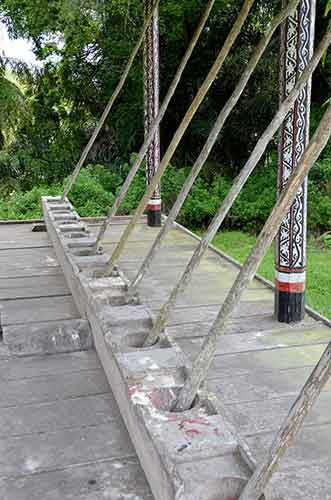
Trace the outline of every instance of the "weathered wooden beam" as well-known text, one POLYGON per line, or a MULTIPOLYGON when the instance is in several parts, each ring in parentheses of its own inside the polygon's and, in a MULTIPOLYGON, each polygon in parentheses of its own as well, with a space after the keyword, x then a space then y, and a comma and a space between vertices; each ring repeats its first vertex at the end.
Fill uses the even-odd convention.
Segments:
POLYGON ((327 143, 331 135, 331 105, 329 105, 304 155, 297 168, 292 175, 287 187, 282 193, 266 223, 255 245, 241 270, 225 300, 205 340, 202 348, 195 360, 190 375, 186 381, 184 386, 174 407, 178 411, 183 411, 191 406, 201 385, 206 379, 215 354, 218 339, 224 332, 228 321, 235 308, 238 304, 247 286, 256 274, 258 267, 276 235, 282 220, 292 203, 300 186, 327 143))
POLYGON ((131 184, 147 153, 148 149, 163 118, 171 100, 180 81, 185 68, 198 41, 215 2, 215 0, 209 0, 205 11, 188 47, 172 82, 161 106, 159 113, 150 129, 148 134, 130 171, 118 195, 109 211, 107 218, 104 220, 97 236, 97 245, 99 244, 104 236, 107 227, 113 223, 117 212, 127 193, 131 184))
POLYGON ((180 141, 198 109, 199 108, 212 84, 215 80, 229 52, 241 30, 242 27, 252 7, 254 0, 246 0, 237 19, 205 80, 200 88, 177 130, 165 154, 158 169, 131 219, 113 253, 110 259, 106 275, 110 275, 114 266, 119 258, 137 222, 142 215, 156 187, 159 183, 163 174, 172 158, 180 141))
POLYGON ((124 86, 135 59, 143 42, 146 32, 153 18, 154 13, 158 7, 160 0, 155 0, 149 15, 147 17, 143 30, 131 54, 121 78, 110 99, 88 143, 84 149, 80 158, 76 166, 65 187, 62 197, 62 201, 64 201, 68 195, 78 176, 82 167, 102 128, 116 100, 124 86))
MULTIPOLYGON (((150 267, 158 251, 168 232, 171 228, 184 202, 209 155, 226 120, 242 93, 249 77, 257 63, 257 54, 261 55, 272 34, 276 28, 282 22, 283 16, 287 14, 283 11, 274 21, 268 32, 255 51, 255 55, 249 64, 242 77, 237 87, 227 103, 220 113, 207 141, 196 162, 192 168, 188 177, 163 227, 154 242, 149 252, 131 285, 132 290, 137 287, 150 267)), ((242 187, 257 164, 284 117, 303 87, 305 82, 315 69, 323 54, 327 43, 331 43, 331 34, 328 34, 319 48, 312 63, 304 74, 291 94, 281 107, 272 122, 258 142, 251 156, 239 176, 236 180, 230 194, 226 199, 219 210, 217 217, 217 221, 219 225, 221 224, 230 209, 233 202, 232 193, 237 195, 239 191, 242 187)), ((210 238, 208 233, 201 244, 204 245, 204 252, 207 248, 214 235, 214 230, 210 238)), ((184 285, 178 284, 178 290, 183 290, 184 285)), ((176 299, 177 292, 175 292, 172 301, 176 299)), ((165 325, 161 322, 159 330, 165 325)), ((197 265, 202 257, 199 250, 200 256, 197 265)), ((165 312, 165 317, 170 312, 165 312)))

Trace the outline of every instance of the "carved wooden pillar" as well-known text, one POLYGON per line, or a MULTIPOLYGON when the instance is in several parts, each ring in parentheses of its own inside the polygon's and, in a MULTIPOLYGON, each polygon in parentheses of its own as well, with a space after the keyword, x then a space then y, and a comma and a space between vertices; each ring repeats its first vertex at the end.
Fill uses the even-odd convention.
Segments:
MULTIPOLYGON (((159 111, 159 26, 158 24, 159 14, 157 9, 154 15, 152 23, 146 33, 144 48, 144 108, 145 130, 145 137, 146 137, 159 111)), ((159 130, 155 133, 155 137, 148 150, 146 157, 146 178, 148 184, 160 164, 160 135, 159 130)), ((148 225, 153 227, 161 225, 161 195, 160 186, 158 186, 151 199, 147 208, 148 221, 148 225)), ((144 12, 145 18, 151 10, 153 4, 153 0, 143 0, 144 4, 144 12)))
MULTIPOLYGON (((289 323, 303 320, 305 312, 305 279, 307 228, 307 180, 298 193, 295 202, 281 225, 276 245, 276 297, 275 306, 276 316, 279 321, 289 323)), ((295 15, 288 18, 282 27, 281 73, 280 84, 282 101, 290 92, 312 56, 314 43, 314 36, 316 0, 301 0, 295 15)), ((301 93, 293 108, 285 119, 280 132, 278 174, 278 195, 284 189, 291 173, 298 163, 302 156, 309 139, 309 127, 311 92, 311 81, 301 93)), ((283 6, 289 1, 283 0, 283 6)))

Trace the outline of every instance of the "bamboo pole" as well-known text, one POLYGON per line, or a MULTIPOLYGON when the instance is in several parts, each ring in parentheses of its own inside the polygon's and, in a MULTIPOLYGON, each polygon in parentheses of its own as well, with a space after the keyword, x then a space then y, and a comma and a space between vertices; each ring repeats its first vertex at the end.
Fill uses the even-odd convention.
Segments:
POLYGON ((206 380, 210 366, 214 358, 218 338, 223 335, 229 318, 238 304, 247 286, 254 277, 261 262, 276 235, 282 221, 291 206, 296 195, 304 179, 326 145, 331 135, 331 105, 329 105, 310 143, 297 167, 293 173, 286 188, 281 195, 270 215, 255 245, 243 266, 224 302, 204 342, 201 350, 194 362, 191 372, 184 385, 174 406, 174 411, 184 411, 191 407, 201 384, 206 380))
MULTIPOLYGON (((213 128, 199 156, 191 170, 189 175, 175 203, 172 208, 164 225, 158 234, 150 250, 132 283, 130 287, 132 292, 137 287, 150 267, 164 239, 171 228, 183 205, 192 187, 211 151, 223 127, 225 122, 241 96, 247 83, 266 48, 273 34, 277 28, 283 21, 287 15, 284 9, 273 21, 271 25, 256 49, 236 88, 226 104, 221 111, 213 128)), ((164 321, 155 332, 154 341, 164 326, 164 321)), ((168 316, 167 312, 164 316, 168 316)))
POLYGON ((156 132, 168 108, 170 102, 174 94, 181 79, 183 73, 208 19, 215 2, 215 0, 209 0, 205 11, 193 36, 189 46, 182 60, 174 78, 170 86, 167 94, 163 102, 157 117, 154 121, 152 126, 126 179, 114 203, 110 209, 107 217, 100 228, 97 238, 96 247, 99 245, 103 237, 108 226, 112 223, 117 212, 126 195, 131 184, 145 157, 149 147, 153 140, 156 132))
POLYGON ((83 165, 90 151, 94 144, 96 139, 106 120, 118 96, 123 88, 133 64, 141 46, 146 32, 150 24, 156 10, 159 4, 160 0, 155 0, 153 7, 145 22, 143 30, 131 54, 121 78, 110 99, 97 125, 94 130, 88 143, 84 149, 78 162, 75 167, 75 168, 66 185, 62 197, 62 202, 67 197, 78 176, 83 165))
POLYGON ((265 457, 259 465, 250 479, 240 497, 240 500, 259 500, 272 476, 278 468, 285 453, 302 427, 305 420, 311 409, 331 375, 331 343, 329 343, 315 368, 305 384, 296 400, 290 410, 275 438, 265 457))
MULTIPOLYGON (((301 91, 305 86, 324 54, 331 41, 331 28, 324 36, 315 54, 307 66, 293 89, 289 95, 281 105, 275 116, 257 143, 250 157, 242 170, 235 180, 233 185, 212 221, 206 233, 195 250, 189 262, 180 279, 167 300, 161 309, 153 327, 148 337, 145 342, 145 345, 153 345, 157 340, 164 328, 178 297, 187 287, 195 270, 201 261, 210 244, 249 177, 252 172, 260 160, 268 144, 279 128, 287 114, 294 104, 301 91)), ((181 206, 185 199, 198 173, 194 172, 195 166, 192 171, 177 200, 164 226, 160 232, 143 264, 131 286, 132 289, 137 286, 145 273, 151 264, 150 258, 153 258, 156 252, 167 232, 171 227, 181 206)))
POLYGON ((158 169, 139 204, 115 249, 110 259, 106 270, 105 275, 110 275, 126 244, 137 222, 143 213, 147 204, 153 193, 156 187, 159 183, 164 172, 172 158, 175 151, 179 143, 190 123, 212 84, 216 78, 223 63, 239 33, 247 17, 255 0, 245 0, 244 4, 238 17, 214 63, 210 71, 185 115, 170 144, 160 164, 158 169))

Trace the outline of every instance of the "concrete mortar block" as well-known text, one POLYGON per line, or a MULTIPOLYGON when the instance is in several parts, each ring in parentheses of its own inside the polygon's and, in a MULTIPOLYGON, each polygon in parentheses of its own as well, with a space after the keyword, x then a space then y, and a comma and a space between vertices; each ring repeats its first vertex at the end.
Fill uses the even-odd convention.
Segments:
POLYGON ((221 498, 220 493, 225 498, 238 498, 246 483, 250 475, 250 470, 240 461, 239 457, 234 454, 220 457, 215 457, 209 460, 201 460, 193 462, 188 462, 177 465, 180 475, 183 479, 185 486, 185 498, 199 500, 217 500, 221 498))
POLYGON ((66 244, 69 249, 81 248, 85 248, 94 247, 96 243, 96 238, 92 237, 88 237, 87 234, 85 238, 71 239, 73 240, 67 239, 66 244))
POLYGON ((168 337, 164 335, 158 340, 154 346, 148 347, 143 347, 150 330, 151 329, 147 328, 126 331, 128 330, 123 326, 120 327, 116 326, 112 326, 110 334, 106 334, 106 341, 111 343, 112 347, 124 353, 129 352, 140 352, 143 350, 147 352, 156 348, 163 349, 173 347, 168 337))
POLYGON ((81 224, 78 220, 76 223, 68 224, 63 224, 59 223, 58 228, 59 226, 60 231, 65 232, 85 232, 86 230, 86 229, 85 225, 81 224))
MULTIPOLYGON (((129 282, 125 277, 123 273, 117 272, 118 276, 114 277, 98 279, 85 276, 88 273, 82 272, 80 277, 82 285, 87 286, 86 293, 87 300, 93 300, 99 303, 111 304, 118 306, 128 303, 136 303, 139 298, 133 297, 127 298, 126 294, 129 282), (89 288, 91 288, 92 294, 89 293, 89 288)), ((51 217, 54 221, 58 232, 58 236, 63 246, 67 249, 67 253, 78 267, 78 272, 88 270, 92 267, 93 269, 99 267, 103 269, 110 258, 106 255, 75 255, 76 250, 71 250, 61 231, 61 225, 55 221, 56 215, 51 213, 51 217)), ((77 212, 71 206, 71 213, 80 220, 77 212)), ((79 237, 78 241, 85 241, 79 237)), ((88 232, 86 227, 86 234, 88 232)), ((81 250, 85 253, 84 249, 81 250)))
POLYGON ((73 255, 73 258, 78 266, 82 270, 93 267, 94 268, 100 267, 104 268, 108 262, 109 260, 109 255, 105 254, 101 255, 89 255, 85 256, 73 255))
MULTIPOLYGON (((62 202, 62 196, 60 195, 55 195, 53 196, 46 196, 44 197, 50 205, 51 204, 61 202, 62 202)), ((68 202, 67 198, 64 202, 64 203, 68 202)))
POLYGON ((77 219, 77 216, 69 212, 67 213, 60 212, 56 212, 54 215, 54 220, 57 222, 64 222, 69 221, 69 222, 78 220, 77 219))
MULTIPOLYGON (((166 348, 150 348, 142 351, 141 349, 125 353, 117 353, 116 356, 118 362, 122 369, 123 375, 130 384, 133 385, 147 378, 152 381, 154 376, 161 373, 167 376, 172 373, 178 371, 182 372, 183 379, 186 372, 185 365, 185 359, 181 352, 171 347, 166 348)), ((110 334, 104 338, 108 345, 110 342, 110 334)))
MULTIPOLYGON (((239 451, 239 442, 235 433, 224 418, 212 404, 212 398, 202 401, 197 401, 197 406, 182 414, 169 411, 178 391, 184 383, 178 374, 190 365, 186 357, 177 369, 171 358, 163 355, 164 369, 153 370, 153 351, 160 357, 159 351, 174 351, 177 358, 177 348, 175 344, 171 347, 164 349, 154 346, 150 350, 140 349, 125 354, 121 349, 121 329, 123 337, 147 331, 153 326, 153 319, 148 309, 140 305, 112 306, 99 301, 90 287, 86 285, 86 271, 80 273, 78 263, 65 244, 66 239, 64 233, 54 229, 55 223, 48 215, 45 220, 57 254, 62 254, 61 264, 65 269, 65 274, 72 288, 79 288, 73 294, 75 299, 81 297, 82 306, 91 325, 95 346, 128 430, 156 500, 236 500, 250 474, 238 474, 246 465, 239 451), (205 469, 204 482, 208 489, 197 488, 201 478, 197 472, 200 462, 208 462, 211 466, 205 469), (146 373, 138 369, 138 356, 150 357, 149 368, 146 373), (217 470, 221 458, 226 461, 226 469, 217 470), (135 359, 136 371, 128 362, 135 359), (117 331, 116 338, 111 337, 113 329, 117 331)), ((46 202, 43 210, 50 211, 46 202)))
POLYGON ((97 315, 106 333, 114 327, 123 328, 123 336, 132 333, 143 330, 149 330, 153 325, 153 320, 147 308, 142 305, 124 305, 119 308, 110 306, 108 307, 101 305, 100 307, 96 306, 97 315))
MULTIPOLYGON (((173 413, 164 411, 159 406, 161 392, 156 388, 148 392, 142 387, 130 387, 131 400, 137 411, 141 415, 156 448, 163 461, 165 467, 169 472, 170 478, 175 476, 179 485, 174 498, 178 500, 203 500, 207 498, 211 500, 234 500, 238 498, 250 475, 250 471, 238 453, 238 444, 233 434, 228 430, 226 422, 218 415, 209 415, 209 411, 202 404, 184 413, 173 413), (200 463, 208 460, 209 470, 205 469, 204 488, 202 490, 200 476, 198 472, 200 463), (200 484, 198 489, 192 487, 192 483, 200 484), (195 474, 188 474, 191 469, 195 474), (221 464, 223 468, 218 469, 221 464)), ((162 398, 161 407, 166 400, 166 405, 175 398, 175 391, 167 389, 170 398, 162 398)))
POLYGON ((121 275, 114 277, 113 276, 105 278, 96 278, 82 271, 81 278, 81 282, 85 289, 87 300, 96 304, 97 305, 107 305, 120 306, 128 304, 130 300, 131 303, 136 303, 137 298, 135 302, 132 297, 128 299, 127 293, 126 293, 128 286, 128 280, 121 275))
POLYGON ((51 212, 58 212, 63 211, 70 210, 71 207, 69 203, 58 203, 54 202, 54 203, 49 200, 48 201, 49 207, 51 212))
MULTIPOLYGON (((238 452, 238 444, 236 439, 227 427, 226 423, 220 415, 209 415, 204 407, 195 408, 180 414, 168 412, 160 412, 156 406, 152 407, 147 404, 143 405, 145 414, 144 419, 151 433, 162 451, 171 457, 172 461, 177 464, 197 461, 221 456, 234 454, 238 452), (160 419, 162 423, 160 426, 160 419)), ((157 396, 157 391, 154 389, 152 394, 153 402, 157 396)), ((139 402, 141 397, 141 392, 139 396, 139 402)))
POLYGON ((65 278, 69 288, 71 291, 76 305, 80 313, 82 318, 86 318, 86 302, 85 297, 82 292, 82 288, 79 277, 80 271, 77 265, 73 261, 71 256, 67 249, 65 242, 65 239, 54 220, 53 215, 49 208, 50 204, 49 197, 43 197, 42 200, 44 219, 49 236, 53 244, 53 247, 59 262, 63 270, 65 278))

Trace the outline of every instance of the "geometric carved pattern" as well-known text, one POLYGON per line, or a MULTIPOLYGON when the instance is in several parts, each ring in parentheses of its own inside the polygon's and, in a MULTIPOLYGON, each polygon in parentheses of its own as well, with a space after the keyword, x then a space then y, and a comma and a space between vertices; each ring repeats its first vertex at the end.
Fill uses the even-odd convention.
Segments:
MULTIPOLYGON (((307 181, 302 185, 290 210, 282 222, 277 240, 276 252, 277 285, 280 282, 289 284, 287 291, 304 291, 304 279, 302 275, 305 271, 306 261, 306 239, 307 181)), ((313 54, 315 11, 316 4, 315 0, 301 0, 295 15, 291 16, 283 23, 282 30, 281 81, 281 101, 285 99, 291 91, 307 65, 313 54)), ((284 121, 280 132, 278 174, 278 194, 280 194, 286 185, 291 174, 302 157, 309 140, 309 125, 311 90, 311 80, 300 94, 295 104, 286 117, 284 121)), ((287 0, 283 0, 283 5, 287 4, 287 0)))
MULTIPOLYGON (((146 138, 159 111, 159 29, 158 20, 159 14, 157 8, 152 21, 146 32, 144 48, 144 111, 145 133, 146 138)), ((160 134, 158 129, 146 155, 146 177, 148 185, 154 175, 160 163, 160 134)), ((159 210, 161 207, 160 188, 159 185, 156 189, 148 206, 148 210, 159 210)), ((144 0, 144 14, 145 18, 151 12, 154 0, 144 0)))

